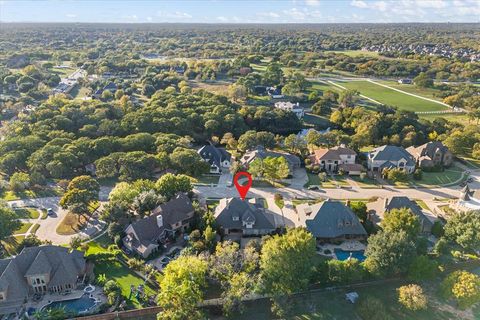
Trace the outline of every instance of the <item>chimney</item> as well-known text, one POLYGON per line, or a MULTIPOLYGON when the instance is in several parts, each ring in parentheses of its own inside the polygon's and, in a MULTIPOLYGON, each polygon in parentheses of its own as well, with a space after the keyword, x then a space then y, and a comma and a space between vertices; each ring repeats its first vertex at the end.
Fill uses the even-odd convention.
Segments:
POLYGON ((156 217, 157 225, 159 228, 163 227, 163 217, 161 214, 156 217))
POLYGON ((388 204, 388 198, 385 198, 384 201, 384 208, 387 208, 388 204))

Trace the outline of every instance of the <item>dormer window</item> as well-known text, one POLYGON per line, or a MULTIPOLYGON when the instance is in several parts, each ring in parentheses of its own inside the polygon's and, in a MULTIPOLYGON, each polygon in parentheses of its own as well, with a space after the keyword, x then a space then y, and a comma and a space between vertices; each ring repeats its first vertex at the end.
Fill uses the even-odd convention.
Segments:
POLYGON ((232 216, 232 220, 235 221, 239 221, 239 216, 232 216))

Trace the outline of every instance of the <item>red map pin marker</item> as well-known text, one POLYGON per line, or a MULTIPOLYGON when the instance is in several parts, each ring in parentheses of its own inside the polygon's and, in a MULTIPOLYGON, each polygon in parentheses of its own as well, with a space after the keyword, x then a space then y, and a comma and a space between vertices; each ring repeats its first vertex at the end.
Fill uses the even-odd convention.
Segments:
POLYGON ((238 172, 234 177, 234 184, 236 188, 239 193, 242 200, 245 200, 246 194, 247 196, 248 191, 252 184, 252 179, 251 175, 247 172, 238 172), (248 181, 247 183, 243 185, 238 182, 239 178, 243 176, 245 177, 249 180, 248 181))

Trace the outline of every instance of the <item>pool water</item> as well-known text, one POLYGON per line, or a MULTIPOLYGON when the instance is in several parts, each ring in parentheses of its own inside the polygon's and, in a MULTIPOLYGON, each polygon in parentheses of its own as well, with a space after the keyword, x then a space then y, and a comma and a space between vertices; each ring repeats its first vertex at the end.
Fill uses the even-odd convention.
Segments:
POLYGON ((44 307, 44 309, 60 308, 64 308, 67 312, 76 314, 86 312, 93 308, 96 304, 94 299, 89 297, 88 295, 83 295, 82 297, 75 299, 60 301, 55 301, 44 307))
POLYGON ((335 249, 335 254, 338 260, 342 261, 347 260, 350 256, 360 261, 361 262, 365 260, 367 258, 366 257, 363 250, 359 251, 346 251, 339 249, 335 249))

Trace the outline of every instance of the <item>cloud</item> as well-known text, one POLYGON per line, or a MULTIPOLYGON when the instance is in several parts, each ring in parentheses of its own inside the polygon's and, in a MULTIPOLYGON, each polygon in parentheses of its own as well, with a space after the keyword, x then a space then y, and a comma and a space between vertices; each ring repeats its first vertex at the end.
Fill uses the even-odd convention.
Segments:
POLYGON ((273 12, 260 12, 256 14, 256 15, 260 17, 274 18, 278 18, 281 16, 277 13, 273 12))
POLYGON ((217 20, 221 22, 226 22, 229 20, 225 17, 223 16, 220 16, 216 17, 217 20))
POLYGON ((305 0, 305 4, 308 6, 318 6, 320 5, 320 1, 318 0, 305 0))
POLYGON ((319 18, 323 16, 319 10, 309 10, 305 8, 301 9, 296 8, 292 8, 290 9, 281 11, 287 20, 288 22, 289 20, 287 19, 300 20, 304 20, 308 18, 319 18))
POLYGON ((153 18, 149 16, 150 17, 148 17, 145 19, 150 22, 154 19, 153 18))
POLYGON ((76 14, 68 13, 70 14, 66 14, 66 17, 70 18, 74 18, 78 16, 76 14))
POLYGON ((157 11, 157 16, 162 17, 160 18, 175 19, 179 19, 181 20, 186 19, 190 19, 193 17, 189 13, 177 11, 173 12, 157 11))
POLYGON ((352 0, 350 4, 355 7, 360 8, 368 8, 368 4, 364 1, 358 0, 352 0))

